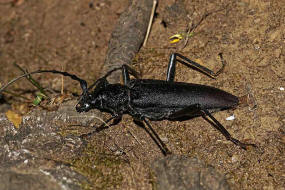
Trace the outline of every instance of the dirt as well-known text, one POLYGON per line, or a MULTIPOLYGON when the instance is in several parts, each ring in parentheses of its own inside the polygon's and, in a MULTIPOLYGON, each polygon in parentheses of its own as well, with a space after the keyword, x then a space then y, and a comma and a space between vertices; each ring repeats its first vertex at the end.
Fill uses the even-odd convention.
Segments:
MULTIPOLYGON (((217 72, 221 65, 218 55, 221 51, 227 63, 225 70, 214 80, 178 64, 176 80, 192 83, 205 84, 222 89, 238 96, 251 95, 256 101, 256 106, 239 106, 237 109, 215 113, 215 118, 221 122, 235 138, 248 143, 254 143, 258 146, 245 151, 229 142, 207 122, 200 117, 184 122, 151 122, 153 127, 166 142, 169 149, 175 154, 198 158, 224 175, 232 189, 284 189, 285 185, 285 117, 284 89, 285 55, 285 19, 285 2, 276 0, 266 1, 249 0, 229 1, 216 0, 211 2, 199 0, 184 1, 165 0, 159 2, 147 46, 141 49, 134 61, 134 67, 146 78, 165 79, 169 55, 174 52, 178 52, 217 72), (188 28, 200 22, 186 43, 186 37, 176 44, 170 44, 169 36, 179 33, 186 34, 188 28), (230 121, 225 119, 234 114, 235 119, 230 121), (208 16, 202 19, 208 12, 208 16)), ((12 5, 11 1, 1 0, 0 5, 0 42, 1 86, 22 73, 13 62, 30 71, 41 69, 65 70, 85 79, 90 83, 102 75, 101 71, 107 50, 108 41, 118 18, 128 5, 128 0, 68 1, 53 0, 47 1, 12 1, 17 3, 12 5)), ((92 137, 87 148, 79 155, 71 152, 66 156, 59 152, 51 158, 64 162, 72 163, 76 171, 87 178, 90 183, 83 188, 115 189, 150 189, 154 186, 149 164, 163 156, 157 146, 145 132, 134 124, 130 116, 125 116, 121 123, 92 137)), ((26 80, 20 80, 7 89, 15 95, 6 93, 1 106, 2 116, 9 108, 23 116, 37 114, 43 117, 50 112, 44 107, 32 107, 30 102, 34 99, 36 89, 26 80)), ((50 74, 41 74, 33 76, 43 86, 53 90, 59 96, 62 84, 61 77, 50 74)), ((64 79, 64 92, 70 95, 68 99, 77 100, 72 94, 80 93, 79 84, 68 79, 64 79)), ((61 122, 56 122, 58 133, 65 137, 71 122, 66 116, 61 122)), ((7 124, 6 120, 0 124, 3 131, 7 124)), ((48 150, 42 149, 42 155, 49 156, 48 150)), ((90 125, 89 120, 81 125, 90 125)), ((13 128, 14 133, 21 129, 13 128)), ((108 114, 101 116, 106 120, 108 114)), ((80 126, 75 129, 80 131, 80 126)))

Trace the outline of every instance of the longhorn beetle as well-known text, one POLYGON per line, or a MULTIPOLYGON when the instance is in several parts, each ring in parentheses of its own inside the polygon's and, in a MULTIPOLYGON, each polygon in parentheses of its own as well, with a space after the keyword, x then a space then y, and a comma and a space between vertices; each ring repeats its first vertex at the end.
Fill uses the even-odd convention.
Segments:
POLYGON ((97 109, 101 111, 110 113, 111 117, 103 124, 89 133, 81 136, 83 138, 88 137, 108 127, 107 124, 113 120, 112 126, 116 124, 121 120, 123 114, 128 114, 132 116, 135 122, 144 128, 158 146, 164 155, 171 153, 147 120, 157 121, 162 120, 181 121, 190 119, 201 116, 225 136, 227 140, 232 142, 243 149, 245 149, 249 146, 256 146, 252 144, 243 143, 232 137, 228 131, 223 127, 221 123, 214 118, 211 113, 223 110, 234 108, 239 104, 239 98, 222 90, 209 86, 174 81, 176 64, 178 62, 186 66, 197 70, 213 78, 219 75, 225 67, 225 62, 221 53, 219 55, 221 59, 222 65, 221 69, 215 73, 209 69, 177 53, 171 54, 168 66, 166 81, 150 79, 138 79, 138 75, 136 71, 127 65, 123 65, 110 71, 95 82, 88 88, 86 81, 72 74, 55 70, 40 70, 25 74, 14 79, 0 89, 0 92, 9 85, 19 79, 35 73, 50 73, 61 74, 79 82, 82 90, 82 93, 76 106, 77 112, 87 112, 92 109, 97 109), (117 70, 122 70, 123 84, 111 84, 107 81, 107 77, 117 70), (135 79, 130 79, 130 75, 134 75, 135 79))

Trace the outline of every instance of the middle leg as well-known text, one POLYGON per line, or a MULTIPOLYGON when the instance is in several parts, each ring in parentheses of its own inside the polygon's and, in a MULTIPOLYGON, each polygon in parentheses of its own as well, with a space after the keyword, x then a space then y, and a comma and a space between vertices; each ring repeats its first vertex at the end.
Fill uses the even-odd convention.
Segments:
POLYGON ((167 76, 166 81, 169 82, 173 82, 175 77, 176 63, 179 62, 186 66, 193 68, 199 71, 212 78, 216 78, 223 70, 226 64, 223 58, 222 53, 219 53, 220 59, 221 57, 222 66, 220 70, 216 72, 216 73, 209 69, 203 66, 198 63, 193 61, 182 55, 177 53, 173 53, 170 57, 167 72, 167 76))
POLYGON ((134 119, 134 122, 139 126, 143 128, 149 135, 159 148, 165 157, 166 156, 170 154, 171 154, 170 150, 168 149, 166 145, 161 139, 159 136, 151 126, 149 122, 144 118, 140 119, 134 119), (145 123, 147 126, 150 130, 150 131, 146 128, 145 123))

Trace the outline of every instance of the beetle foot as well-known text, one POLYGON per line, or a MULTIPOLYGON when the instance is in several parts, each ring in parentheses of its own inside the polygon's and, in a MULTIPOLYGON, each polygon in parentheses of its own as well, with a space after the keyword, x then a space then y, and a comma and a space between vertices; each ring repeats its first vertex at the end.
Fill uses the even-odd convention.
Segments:
POLYGON ((248 150, 247 149, 248 146, 252 146, 252 147, 256 148, 258 147, 254 144, 248 143, 242 143, 245 148, 242 149, 248 150))
POLYGON ((232 138, 229 138, 231 139, 227 139, 231 141, 238 146, 245 150, 247 150, 247 147, 250 146, 257 148, 258 147, 254 144, 248 143, 243 143, 236 139, 232 138))
POLYGON ((94 132, 90 132, 90 133, 83 134, 79 136, 81 139, 85 140, 91 137, 93 133, 94 132))
POLYGON ((163 146, 161 150, 163 151, 161 152, 165 155, 164 156, 170 155, 173 153, 165 146, 163 146))
POLYGON ((168 150, 165 151, 165 156, 170 155, 173 153, 168 150))

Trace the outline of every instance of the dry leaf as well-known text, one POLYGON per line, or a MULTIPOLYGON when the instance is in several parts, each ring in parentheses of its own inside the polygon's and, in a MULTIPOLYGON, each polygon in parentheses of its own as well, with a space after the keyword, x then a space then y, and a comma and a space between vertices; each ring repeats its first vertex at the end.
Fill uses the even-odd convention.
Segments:
POLYGON ((22 121, 22 116, 21 116, 18 114, 10 110, 9 110, 6 112, 6 116, 10 122, 12 122, 15 127, 18 128, 22 121))

